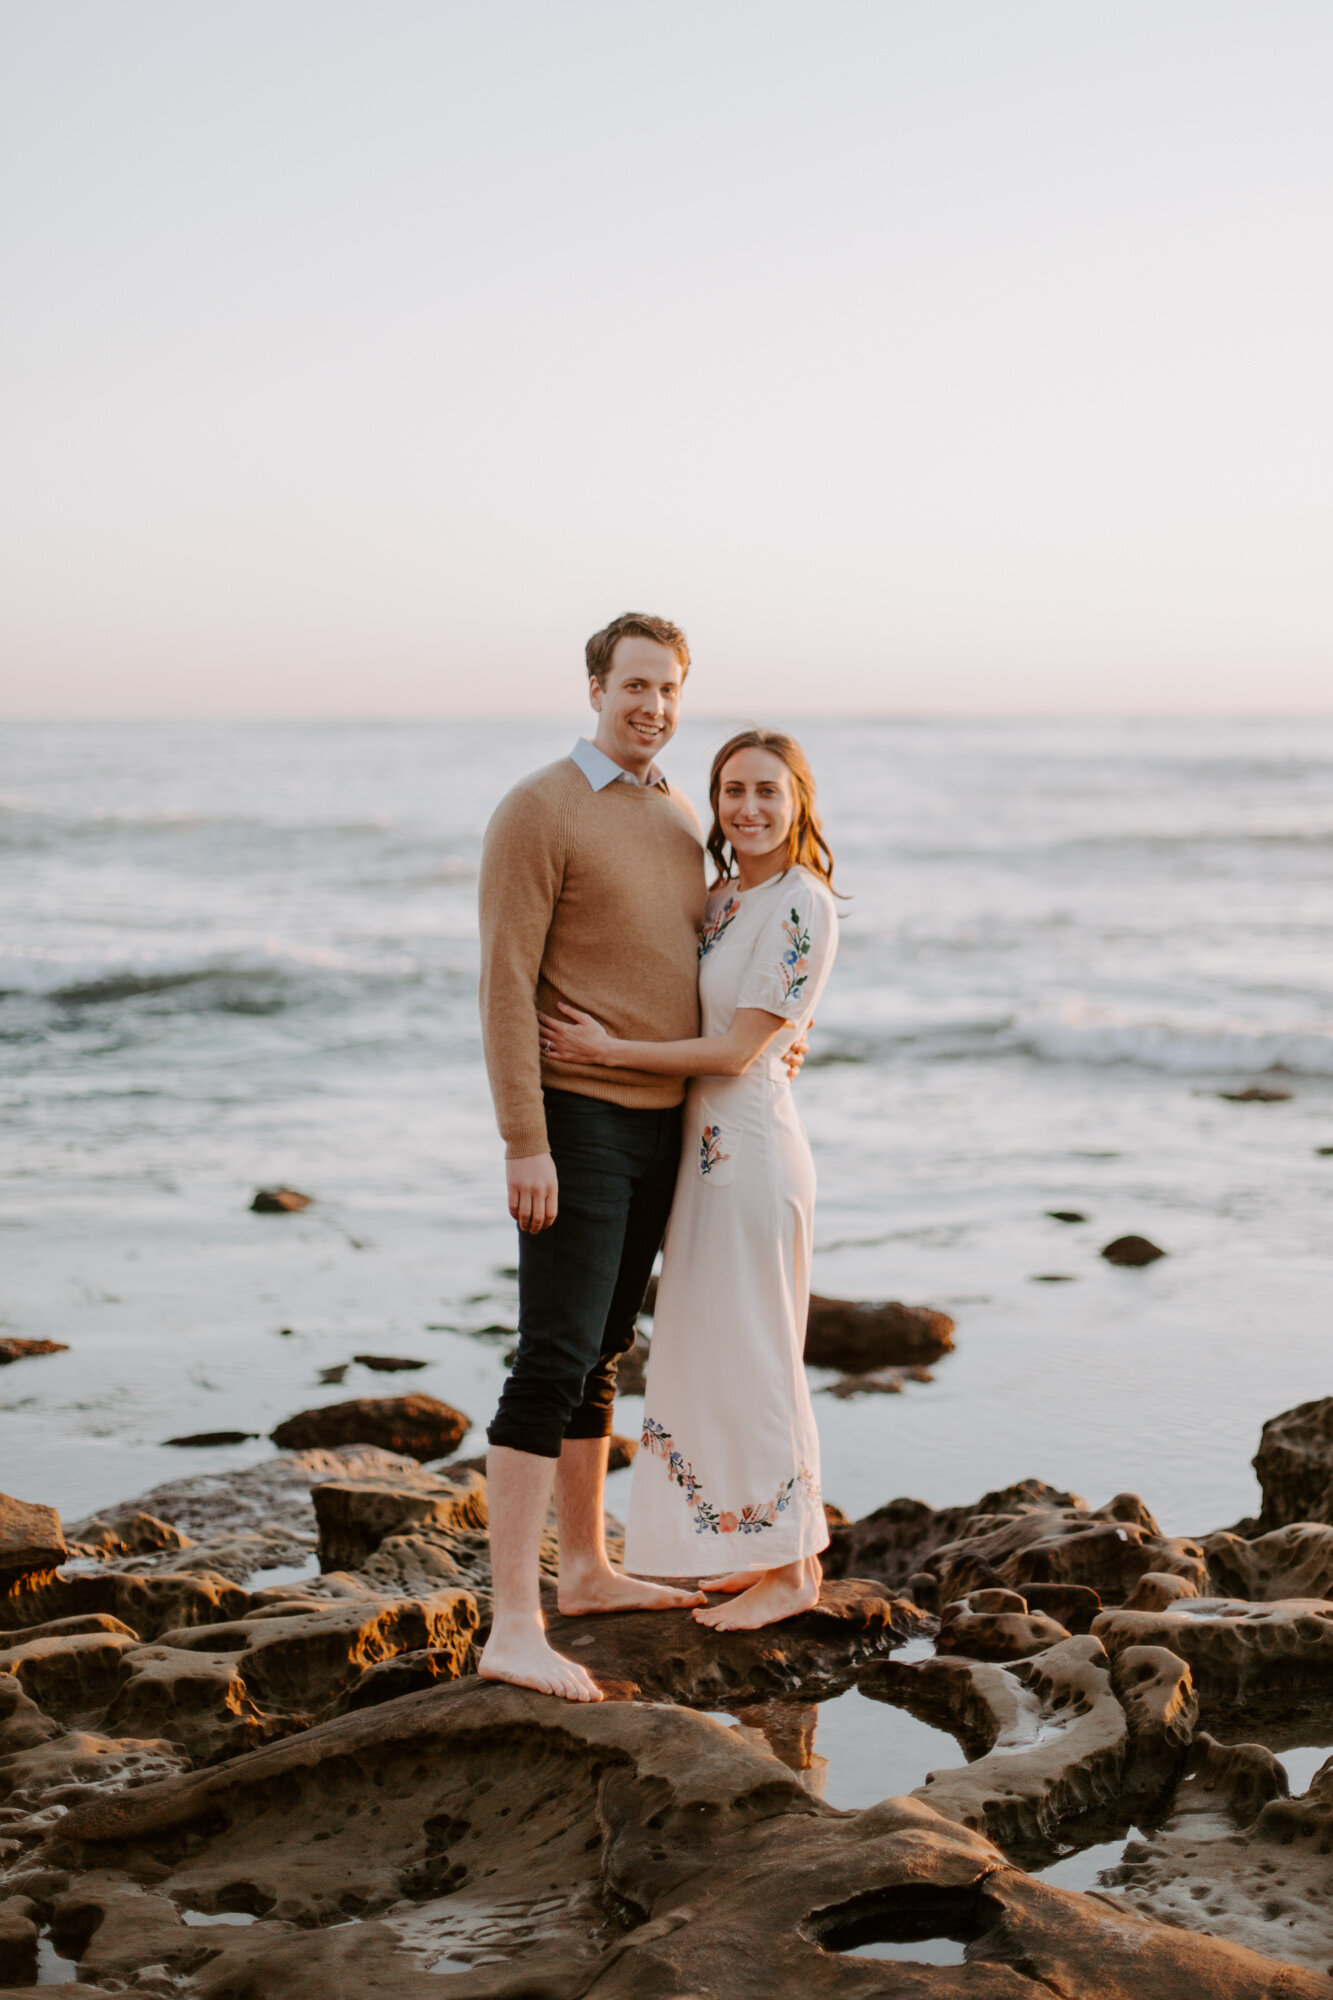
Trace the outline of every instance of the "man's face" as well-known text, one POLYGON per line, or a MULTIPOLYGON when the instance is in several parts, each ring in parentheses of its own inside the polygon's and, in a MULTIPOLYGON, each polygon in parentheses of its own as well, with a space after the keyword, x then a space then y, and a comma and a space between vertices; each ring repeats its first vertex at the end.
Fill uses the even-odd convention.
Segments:
POLYGON ((590 682, 590 702, 599 719, 594 739, 598 747, 623 768, 641 777, 674 733, 677 725, 684 670, 670 647, 641 636, 628 635, 617 640, 604 683, 590 682))

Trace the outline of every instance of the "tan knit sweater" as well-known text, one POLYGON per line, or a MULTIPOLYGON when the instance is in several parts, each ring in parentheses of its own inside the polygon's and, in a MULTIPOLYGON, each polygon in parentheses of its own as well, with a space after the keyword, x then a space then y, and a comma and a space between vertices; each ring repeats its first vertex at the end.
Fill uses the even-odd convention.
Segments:
POLYGON ((682 1101, 684 1080, 601 1066, 553 1063, 540 1054, 536 1009, 556 1013, 560 999, 586 1010, 620 1038, 666 1040, 698 1035, 697 946, 706 897, 701 829, 692 804, 679 793, 615 781, 596 792, 571 758, 564 758, 525 779, 500 802, 485 833, 480 877, 481 961, 480 997, 485 1058, 499 1126, 510 1159, 544 1153, 547 1141, 541 1084, 623 1105, 659 1109, 682 1101))

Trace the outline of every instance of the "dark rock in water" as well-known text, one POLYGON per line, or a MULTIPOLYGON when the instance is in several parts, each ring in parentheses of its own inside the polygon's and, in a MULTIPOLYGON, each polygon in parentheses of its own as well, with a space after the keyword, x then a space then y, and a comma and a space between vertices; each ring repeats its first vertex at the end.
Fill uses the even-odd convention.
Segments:
POLYGON ((318 1372, 318 1379, 322 1384, 331 1385, 337 1385, 343 1382, 350 1364, 344 1363, 321 1368, 318 1372))
POLYGON ((1049 1284, 1054 1284, 1077 1281, 1074 1274, 1058 1273, 1040 1273, 1033 1275, 1031 1281, 1049 1284))
POLYGON ((164 1445, 179 1447, 205 1447, 234 1445, 258 1437, 259 1433, 223 1430, 178 1436, 163 1441, 164 1445))
POLYGON ((1114 1240, 1103 1248, 1100 1254, 1107 1261, 1114 1265, 1126 1267, 1140 1267, 1148 1265, 1169 1254, 1144 1237, 1132 1234, 1114 1240))
POLYGON ((271 1434, 273 1442, 285 1451, 367 1444, 423 1461, 447 1456, 456 1449, 472 1423, 470 1418, 431 1396, 418 1393, 395 1398, 361 1398, 299 1413, 281 1422, 271 1434))
POLYGON ((0 1365, 6 1365, 21 1359, 69 1351, 68 1344, 49 1340, 34 1340, 15 1338, 2 1338, 0 1342, 0 1365))
POLYGON ((23 1578, 54 1570, 69 1554, 57 1511, 42 1504, 26 1502, 0 1493, 0 1591, 14 1588, 23 1578))
POLYGON ((270 1214, 298 1212, 311 1205, 312 1197, 286 1187, 258 1188, 250 1205, 250 1212, 270 1214))
POLYGON ((1290 1101, 1293 1093, 1254 1085, 1243 1090, 1234 1092, 1225 1091, 1217 1093, 1219 1097, 1227 1101, 1244 1103, 1248 1102, 1269 1103, 1290 1101))
POLYGON ((354 1362, 376 1372, 394 1372, 422 1370, 430 1364, 420 1359, 372 1354, 357 1354, 353 1356, 354 1362))
POLYGON ((1333 1157, 1333 1145, 1322 1145, 1313 1149, 1316 1155, 1322 1157, 1333 1157))
MULTIPOLYGON (((1040 1480, 1027 1479, 1009 1488, 986 1494, 978 1502, 935 1510, 917 1499, 896 1498, 855 1522, 837 1527, 830 1521, 831 1543, 823 1558, 826 1574, 832 1577, 854 1576, 871 1578, 896 1591, 904 1589, 915 1573, 925 1572, 926 1558, 936 1549, 959 1538, 978 1520, 985 1523, 1026 1511, 1086 1506, 1077 1496, 1050 1487, 1040 1480)), ((918 1603, 926 1600, 914 1590, 918 1603)), ((929 1578, 932 1594, 936 1580, 929 1578)))
POLYGON ((847 1375, 865 1374, 886 1367, 934 1362, 953 1349, 954 1321, 943 1313, 893 1302, 857 1302, 811 1296, 804 1354, 808 1365, 835 1368, 847 1375))
POLYGON ((1045 1212, 1048 1217, 1064 1224, 1078 1224, 1087 1222, 1088 1218, 1083 1212, 1068 1210, 1049 1210, 1045 1212))
POLYGON ((1264 1495, 1258 1526, 1264 1532, 1299 1522, 1333 1524, 1333 1397, 1308 1401, 1265 1422, 1253 1465, 1264 1495))

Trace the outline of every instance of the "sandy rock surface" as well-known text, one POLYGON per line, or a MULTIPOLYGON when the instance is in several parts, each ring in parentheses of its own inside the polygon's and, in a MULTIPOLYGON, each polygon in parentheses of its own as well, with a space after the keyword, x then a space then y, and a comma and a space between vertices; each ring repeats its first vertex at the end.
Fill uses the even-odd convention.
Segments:
POLYGON ((759 1633, 713 1633, 683 1613, 561 1617, 553 1522, 541 1548, 551 1633, 601 1681, 608 1699, 588 1708, 478 1681, 472 1671, 491 1605, 485 1479, 359 1444, 282 1455, 238 1474, 185 1477, 70 1526, 71 1568, 50 1510, 0 1504, 16 1561, 0 1579, 0 1995, 68 1983, 70 1991, 288 2000, 623 1996, 969 1996, 969 2000, 1333 2000, 1326 1865, 1333 1842, 1333 1762, 1294 1800, 1279 1756, 1245 1727, 1291 1742, 1333 1742, 1333 1602, 1324 1596, 1333 1524, 1291 1523, 1254 1536, 1163 1537, 1141 1499, 1121 1494, 1099 1510, 1033 1480, 960 1509, 897 1501, 854 1524, 835 1517, 829 1579, 814 1611, 759 1633), (958 1744, 904 1796, 852 1813, 824 1804, 807 1781, 822 1705, 847 1693, 931 1724, 958 1744), (1028 1873, 1072 1845, 1107 1843, 1117 1859, 1093 1894, 1074 1894, 1028 1873))

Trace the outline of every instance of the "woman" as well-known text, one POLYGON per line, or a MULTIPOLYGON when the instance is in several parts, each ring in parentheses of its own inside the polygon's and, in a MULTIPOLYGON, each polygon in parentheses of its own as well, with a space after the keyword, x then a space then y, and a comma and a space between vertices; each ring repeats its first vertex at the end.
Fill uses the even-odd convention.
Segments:
POLYGON ((563 1019, 541 1016, 544 1043, 553 1058, 689 1077, 682 1156, 656 1301, 641 1450, 636 1458, 626 1537, 627 1566, 667 1576, 708 1576, 722 1554, 736 1569, 702 1587, 727 1594, 728 1602, 694 1611, 697 1621, 722 1629, 755 1628, 798 1614, 817 1601, 828 1535, 821 1497, 818 1437, 802 1358, 809 1294, 815 1177, 808 1142, 794 1107, 780 1051, 807 1027, 837 950, 831 854, 821 832, 810 768, 797 742, 778 732, 750 730, 731 738, 714 760, 709 784, 713 823, 707 845, 717 870, 699 946, 702 1037, 677 1043, 617 1040, 588 1015, 562 1004, 563 1019))

